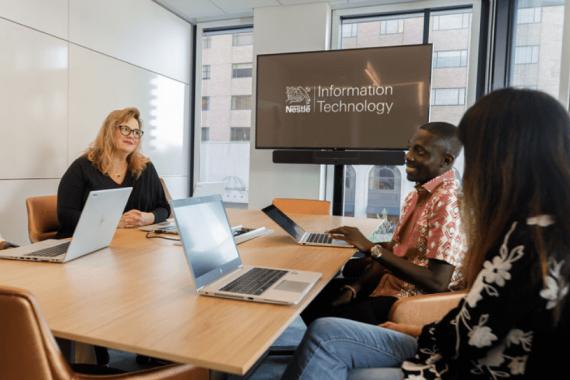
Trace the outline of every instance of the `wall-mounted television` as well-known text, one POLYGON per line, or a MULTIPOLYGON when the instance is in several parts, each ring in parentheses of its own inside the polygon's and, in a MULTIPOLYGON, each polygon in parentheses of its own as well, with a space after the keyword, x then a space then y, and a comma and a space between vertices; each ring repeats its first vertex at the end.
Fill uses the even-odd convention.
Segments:
POLYGON ((432 44, 278 54, 257 55, 256 124, 256 149, 336 149, 359 150, 401 150, 406 148, 409 139, 418 126, 428 122, 432 51, 432 44))

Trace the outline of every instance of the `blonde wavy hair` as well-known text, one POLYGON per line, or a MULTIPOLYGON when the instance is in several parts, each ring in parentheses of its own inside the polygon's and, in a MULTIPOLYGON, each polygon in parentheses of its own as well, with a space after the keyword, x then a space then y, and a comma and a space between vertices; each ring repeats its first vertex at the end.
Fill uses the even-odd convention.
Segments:
MULTIPOLYGON (((142 123, 139 110, 134 107, 126 108, 112 111, 105 119, 100 129, 96 138, 87 150, 86 155, 87 159, 92 162, 99 171, 107 175, 111 167, 113 154, 116 150, 116 145, 114 139, 115 128, 133 118, 137 121, 140 129, 142 130, 142 123)), ((128 170, 135 178, 139 177, 145 169, 149 159, 140 152, 140 139, 137 147, 127 158, 128 170)))

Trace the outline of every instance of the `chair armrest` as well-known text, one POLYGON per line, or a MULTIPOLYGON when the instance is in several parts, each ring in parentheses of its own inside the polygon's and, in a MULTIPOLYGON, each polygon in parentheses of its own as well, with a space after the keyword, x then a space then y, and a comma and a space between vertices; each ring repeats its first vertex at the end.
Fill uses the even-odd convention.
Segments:
POLYGON ((393 322, 406 324, 423 325, 439 320, 450 310, 456 306, 462 298, 466 295, 466 291, 458 291, 456 292, 449 292, 424 295, 419 295, 400 298, 391 308, 389 316, 389 320, 393 322))

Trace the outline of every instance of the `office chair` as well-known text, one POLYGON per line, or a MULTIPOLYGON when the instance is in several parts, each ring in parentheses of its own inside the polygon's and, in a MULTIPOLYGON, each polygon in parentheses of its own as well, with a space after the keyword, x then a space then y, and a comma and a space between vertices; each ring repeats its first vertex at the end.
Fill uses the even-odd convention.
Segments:
POLYGON ((272 202, 276 207, 280 209, 287 214, 301 214, 324 215, 330 215, 331 205, 329 201, 323 200, 305 199, 283 198, 274 198, 272 202))
POLYGON ((102 376, 81 374, 74 371, 64 359, 45 321, 41 315, 33 296, 24 290, 0 286, 0 334, 2 338, 0 342, 0 371, 5 379, 62 380, 128 379, 155 380, 197 380, 208 379, 208 370, 190 365, 168 365, 163 367, 128 373, 102 376))
POLYGON ((59 224, 57 218, 57 195, 49 195, 47 196, 43 196, 31 197, 26 199, 26 204, 28 220, 28 226, 29 240, 33 243, 55 237, 59 228, 59 224))

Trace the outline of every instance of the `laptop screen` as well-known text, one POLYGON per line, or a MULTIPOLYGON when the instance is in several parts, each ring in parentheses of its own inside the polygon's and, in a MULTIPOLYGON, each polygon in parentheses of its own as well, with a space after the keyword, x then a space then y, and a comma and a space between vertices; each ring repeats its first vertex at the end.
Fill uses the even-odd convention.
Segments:
POLYGON ((279 209, 273 205, 270 205, 261 210, 267 215, 296 240, 300 241, 305 231, 284 213, 279 209))
POLYGON ((212 196, 175 200, 171 202, 179 232, 184 248, 187 260, 196 282, 196 286, 199 288, 216 280, 240 266, 241 262, 239 255, 221 198, 218 194, 212 196))

